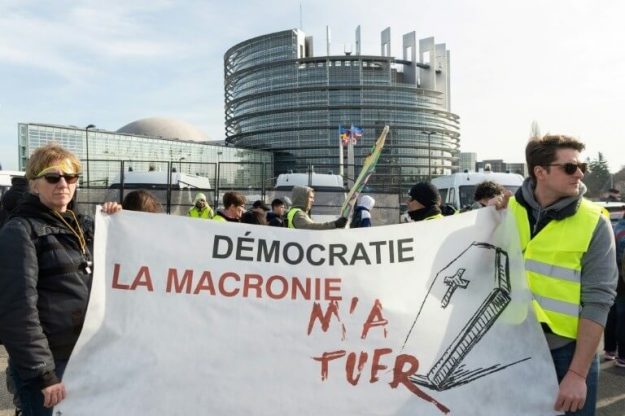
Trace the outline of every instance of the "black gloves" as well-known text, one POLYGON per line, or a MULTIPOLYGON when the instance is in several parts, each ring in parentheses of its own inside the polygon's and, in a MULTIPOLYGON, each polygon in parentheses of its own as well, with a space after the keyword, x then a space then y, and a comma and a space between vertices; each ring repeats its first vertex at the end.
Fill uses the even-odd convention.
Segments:
POLYGON ((339 217, 334 223, 336 228, 345 228, 345 226, 347 223, 347 218, 343 217, 339 217))

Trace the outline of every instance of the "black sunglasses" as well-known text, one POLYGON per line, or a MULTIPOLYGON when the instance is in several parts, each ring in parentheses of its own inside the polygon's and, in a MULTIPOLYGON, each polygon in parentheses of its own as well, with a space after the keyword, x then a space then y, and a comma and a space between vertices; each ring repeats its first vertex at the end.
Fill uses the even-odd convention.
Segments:
POLYGON ((584 175, 587 171, 588 164, 586 163, 576 163, 568 162, 570 163, 552 164, 546 166, 557 166, 561 168, 566 174, 571 175, 575 174, 578 168, 584 175))
POLYGON ((53 184, 57 184, 61 178, 64 178, 67 184, 73 184, 77 182, 80 174, 67 174, 51 173, 47 173, 38 177, 43 177, 48 183, 53 184))

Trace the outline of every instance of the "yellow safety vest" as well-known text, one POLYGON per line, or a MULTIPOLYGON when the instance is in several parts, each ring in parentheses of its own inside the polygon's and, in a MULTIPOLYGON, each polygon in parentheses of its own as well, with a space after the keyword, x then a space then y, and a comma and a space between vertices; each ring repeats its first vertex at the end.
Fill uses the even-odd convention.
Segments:
POLYGON ((575 214, 561 220, 552 220, 536 235, 532 239, 527 210, 514 199, 510 197, 509 208, 515 217, 524 258, 528 285, 533 297, 532 303, 539 322, 547 324, 554 333, 567 338, 576 339, 581 307, 581 279, 582 257, 588 249, 593 234, 601 215, 601 208, 584 198, 575 214))
POLYGON ((224 217, 218 212, 212 218, 212 220, 222 222, 227 222, 226 218, 224 217))
POLYGON ((213 218, 213 212, 211 208, 210 207, 206 207, 203 211, 199 211, 196 207, 192 207, 188 212, 188 216, 195 218, 209 219, 213 218))
POLYGON ((444 215, 440 214, 437 214, 424 218, 424 220, 430 220, 444 218, 444 215))
POLYGON ((287 215, 288 228, 296 228, 293 223, 293 219, 297 212, 299 212, 303 210, 295 207, 290 209, 287 215))

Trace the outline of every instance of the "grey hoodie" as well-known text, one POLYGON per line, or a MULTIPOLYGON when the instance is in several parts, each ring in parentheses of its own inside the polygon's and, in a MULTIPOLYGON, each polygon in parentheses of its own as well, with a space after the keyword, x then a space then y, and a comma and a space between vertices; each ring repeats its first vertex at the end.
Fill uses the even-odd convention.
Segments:
MULTIPOLYGON (((593 233, 588 250, 582 257, 581 284, 581 308, 580 317, 591 320, 605 327, 609 310, 614 300, 618 273, 616 265, 616 258, 614 238, 612 228, 608 218, 601 216, 593 233)), ((535 220, 531 233, 533 237, 550 221, 568 217, 575 214, 587 187, 582 183, 578 196, 562 198, 550 206, 542 208, 536 200, 534 194, 534 184, 531 178, 526 178, 522 186, 517 192, 515 197, 519 203, 527 208, 535 220)), ((550 349, 559 348, 572 340, 550 333, 545 333, 550 349)))
POLYGON ((316 223, 309 217, 307 207, 309 193, 313 191, 312 188, 304 186, 294 186, 292 192, 292 208, 302 209, 293 216, 293 224, 296 229, 313 229, 317 230, 330 229, 335 229, 336 226, 334 221, 323 223, 316 223))

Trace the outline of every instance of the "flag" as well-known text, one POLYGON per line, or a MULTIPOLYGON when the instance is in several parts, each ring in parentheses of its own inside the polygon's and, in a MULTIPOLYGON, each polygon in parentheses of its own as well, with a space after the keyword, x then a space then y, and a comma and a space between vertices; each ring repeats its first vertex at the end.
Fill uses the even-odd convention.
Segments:
POLYGON ((351 130, 346 128, 343 128, 339 126, 339 137, 341 141, 343 146, 347 145, 349 143, 351 136, 351 130))
POLYGON ((351 127, 351 142, 352 144, 356 144, 358 139, 362 138, 363 137, 364 129, 353 125, 351 127))
POLYGON ((387 124, 373 146, 370 153, 365 157, 361 171, 349 192, 341 208, 341 216, 348 218, 353 209, 359 194, 365 186, 368 180, 374 171, 380 156, 390 127, 387 124))

